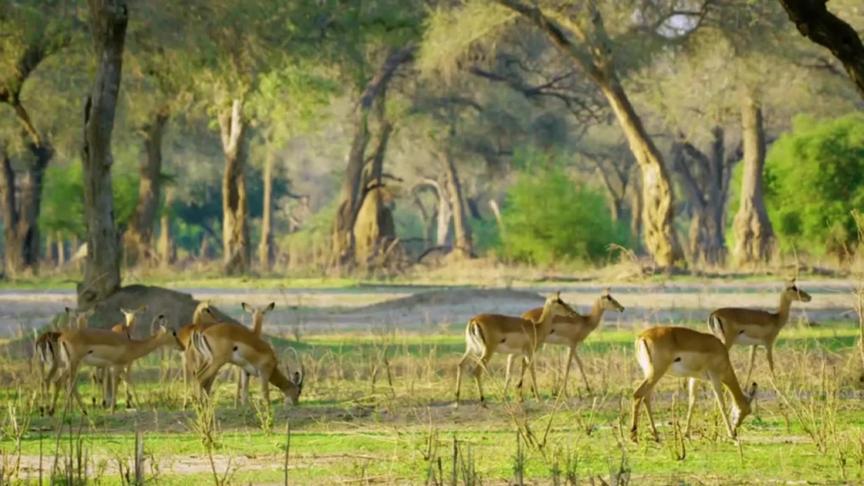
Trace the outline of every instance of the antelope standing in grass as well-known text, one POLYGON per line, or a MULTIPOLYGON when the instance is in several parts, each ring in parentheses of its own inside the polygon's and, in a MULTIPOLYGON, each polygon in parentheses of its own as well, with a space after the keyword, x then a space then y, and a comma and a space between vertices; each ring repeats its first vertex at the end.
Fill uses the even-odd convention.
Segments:
MULTIPOLYGON (((575 360, 587 390, 590 394, 591 389, 580 358, 575 350, 599 325, 606 310, 624 311, 624 307, 610 295, 608 287, 594 303, 590 313, 586 315, 574 314, 570 316, 557 316, 553 318, 551 328, 545 340, 546 343, 569 346, 569 350, 562 387, 562 391, 566 394, 569 373, 573 361, 575 360)), ((522 318, 538 322, 544 308, 538 307, 523 313, 522 318)), ((508 358, 508 376, 510 372, 512 353, 508 358)))
POLYGON ((748 369, 745 382, 749 382, 754 365, 757 346, 764 346, 766 350, 766 356, 772 377, 774 376, 773 346, 781 330, 788 322, 792 301, 810 302, 812 298, 809 294, 797 287, 795 279, 789 279, 786 284, 780 296, 780 304, 777 312, 743 308, 721 308, 712 312, 708 319, 708 325, 712 333, 719 338, 729 350, 734 344, 751 345, 748 369))
POLYGON ((662 326, 647 329, 638 336, 635 342, 637 360, 644 374, 644 379, 633 394, 631 438, 637 441, 640 406, 644 404, 655 441, 658 436, 651 408, 651 399, 655 385, 668 372, 674 376, 688 377, 688 407, 684 433, 688 436, 696 395, 696 380, 705 380, 711 383, 716 400, 730 437, 735 439, 737 429, 743 420, 751 411, 750 405, 756 390, 756 383, 747 394, 742 391, 729 358, 728 350, 718 338, 712 335, 681 327, 662 326), (731 419, 726 413, 722 385, 731 392, 734 402, 731 412, 731 419))
MULTIPOLYGON (((480 314, 470 319, 465 331, 466 343, 466 350, 457 368, 457 378, 455 398, 457 407, 459 403, 463 370, 473 362, 474 366, 473 373, 478 389, 481 404, 486 404, 482 388, 481 376, 492 356, 497 352, 512 355, 508 362, 508 371, 505 381, 504 391, 506 396, 510 378, 511 359, 513 355, 519 355, 522 359, 520 384, 523 380, 526 364, 530 369, 534 395, 539 399, 534 361, 536 351, 546 338, 552 325, 554 316, 572 316, 577 315, 573 309, 562 301, 559 293, 546 299, 540 317, 535 320, 495 314, 480 314)), ((523 393, 520 385, 520 399, 523 393)))
POLYGON ((178 339, 182 347, 183 388, 184 388, 183 407, 185 409, 190 393, 190 386, 192 378, 201 365, 200 361, 200 357, 191 345, 191 340, 193 332, 200 327, 204 327, 219 323, 219 320, 213 312, 208 301, 201 301, 196 307, 193 313, 192 322, 179 328, 177 332, 178 339))
MULTIPOLYGON (((42 393, 46 398, 49 394, 52 383, 57 386, 54 379, 58 371, 59 361, 58 353, 59 349, 58 339, 62 333, 61 327, 55 322, 54 329, 44 332, 38 336, 35 342, 35 353, 37 357, 42 393), (47 373, 44 369, 48 367, 47 373)), ((87 320, 94 312, 92 309, 86 312, 81 312, 65 307, 65 314, 64 325, 69 329, 83 329, 87 327, 87 320)))
MULTIPOLYGON (((163 346, 174 345, 179 349, 181 348, 176 331, 169 331, 161 325, 155 334, 144 340, 131 340, 124 336, 108 330, 86 328, 88 329, 64 331, 58 339, 60 371, 55 381, 67 384, 67 396, 76 400, 82 411, 87 414, 77 388, 77 373, 81 365, 85 365, 115 369, 126 367, 136 360, 163 346)), ((112 395, 117 386, 113 385, 115 373, 109 373, 106 377, 110 383, 106 389, 111 391, 107 400, 112 412, 116 404, 116 397, 112 395)), ((57 386, 50 411, 53 415, 59 394, 59 388, 57 386)))
MULTIPOLYGON (((261 337, 263 328, 264 317, 275 308, 275 301, 263 307, 254 307, 242 301, 241 305, 242 309, 250 315, 252 320, 252 330, 255 335, 261 337)), ((249 374, 241 369, 239 373, 239 378, 237 392, 235 395, 235 408, 239 402, 242 405, 247 405, 249 398, 249 374)))
MULTIPOLYGON (((145 310, 147 306, 143 305, 135 309, 130 309, 120 308, 120 311, 123 316, 123 321, 119 322, 111 327, 111 331, 128 339, 132 340, 138 314, 145 310)), ((133 401, 133 396, 131 378, 131 363, 124 369, 115 371, 116 376, 112 378, 115 382, 120 379, 125 383, 126 391, 126 407, 131 408, 133 401)), ((101 384, 103 387, 103 406, 107 405, 107 398, 109 394, 107 388, 110 382, 105 380, 110 370, 103 368, 96 368, 94 375, 94 382, 101 384)), ((154 325, 157 320, 165 318, 161 315, 154 318, 154 325)), ((112 389, 111 394, 117 391, 112 389)))
POLYGON ((201 356, 204 366, 195 374, 206 395, 210 397, 213 383, 220 369, 226 364, 234 364, 251 376, 258 376, 261 380, 262 398, 269 407, 269 387, 271 383, 280 389, 289 403, 297 405, 302 390, 304 375, 302 364, 299 372, 284 374, 279 368, 279 364, 274 351, 271 346, 252 330, 235 324, 222 323, 193 331, 192 345, 201 356))

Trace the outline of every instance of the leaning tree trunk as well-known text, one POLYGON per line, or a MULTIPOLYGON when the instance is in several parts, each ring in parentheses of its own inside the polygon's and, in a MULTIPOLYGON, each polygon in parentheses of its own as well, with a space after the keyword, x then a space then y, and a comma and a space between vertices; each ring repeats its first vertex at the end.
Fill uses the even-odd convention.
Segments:
POLYGON ((258 256, 259 264, 262 270, 269 268, 273 260, 272 212, 272 194, 273 174, 272 176, 274 157, 272 153, 265 157, 263 176, 263 186, 262 219, 260 241, 258 251, 258 256))
POLYGON ((453 159, 449 152, 443 158, 446 188, 450 198, 450 205, 452 209, 454 234, 454 240, 453 251, 457 256, 466 258, 473 256, 473 247, 471 233, 467 218, 467 213, 459 176, 453 159))
POLYGON ((740 205, 733 224, 735 239, 734 258, 738 264, 750 264, 768 261, 773 245, 773 230, 764 205, 762 181, 766 150, 761 108, 752 96, 745 96, 741 109, 742 133, 744 155, 740 205))
POLYGON ((153 229, 155 225, 160 198, 162 161, 162 139, 165 125, 168 119, 168 113, 165 108, 157 112, 149 124, 144 127, 144 137, 146 157, 142 161, 139 168, 139 180, 138 201, 129 226, 124 236, 124 246, 127 262, 134 264, 143 260, 152 260, 154 255, 152 247, 153 229))
POLYGON ((854 28, 828 10, 827 0, 780 0, 790 19, 794 23, 801 34, 808 38, 813 42, 828 48, 835 57, 842 62, 849 76, 857 88, 860 95, 864 98, 864 44, 854 28))
POLYGON ((223 227, 223 263, 225 272, 232 275, 242 273, 248 269, 249 257, 249 244, 247 220, 247 200, 245 174, 245 162, 242 146, 244 127, 242 117, 242 100, 235 99, 230 110, 226 110, 218 114, 225 162, 222 187, 223 227))
POLYGON ((123 50, 128 17, 128 11, 124 0, 88 0, 92 33, 98 62, 96 79, 93 88, 86 101, 84 125, 84 141, 82 155, 84 187, 85 218, 87 229, 87 254, 84 272, 84 281, 78 285, 78 306, 88 308, 112 294, 120 285, 120 244, 114 220, 114 214, 111 169, 113 162, 111 150, 111 138, 121 79, 123 50))

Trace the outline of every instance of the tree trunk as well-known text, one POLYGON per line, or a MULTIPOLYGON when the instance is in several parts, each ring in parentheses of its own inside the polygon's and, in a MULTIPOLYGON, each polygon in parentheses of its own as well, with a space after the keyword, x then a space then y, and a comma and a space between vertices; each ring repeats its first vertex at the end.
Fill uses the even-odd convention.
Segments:
POLYGON ((84 186, 85 217, 87 229, 87 254, 84 273, 84 281, 78 285, 78 306, 87 309, 112 294, 120 285, 120 244, 114 220, 114 214, 111 172, 113 161, 111 150, 111 138, 121 79, 123 50, 128 17, 128 11, 124 0, 88 0, 91 27, 98 64, 95 84, 85 104, 84 139, 82 155, 84 186))
POLYGON ((471 233, 467 218, 467 212, 465 206, 465 201, 462 192, 461 184, 453 158, 448 151, 444 156, 442 161, 444 166, 446 191, 450 197, 450 206, 452 210, 453 217, 454 239, 453 252, 460 257, 467 258, 473 256, 473 247, 471 233))
POLYGON ((340 192, 339 205, 333 227, 331 242, 331 265, 342 267, 354 261, 355 244, 353 240, 353 231, 360 206, 363 200, 364 184, 363 172, 366 161, 366 149, 370 141, 369 118, 370 109, 381 101, 391 79, 400 65, 413 59, 415 46, 408 46, 391 52, 369 82, 365 86, 356 109, 355 131, 348 157, 346 170, 340 192))
POLYGON ((235 99, 230 110, 224 110, 219 115, 219 121, 225 164, 222 187, 223 225, 223 261, 224 271, 230 275, 247 272, 249 260, 249 243, 247 221, 247 201, 245 177, 245 161, 242 147, 244 126, 242 118, 242 100, 235 99))
POLYGON ((41 204, 44 172, 53 155, 53 148, 38 138, 38 142, 29 142, 28 147, 35 158, 35 162, 17 175, 13 170, 8 155, 4 149, 0 155, 1 172, 0 177, 0 200, 2 200, 2 214, 4 222, 5 255, 5 271, 13 277, 37 270, 40 253, 40 242, 38 220, 41 204))
POLYGON ((158 245, 158 249, 160 264, 165 268, 174 261, 174 252, 171 233, 170 208, 173 201, 173 190, 169 187, 166 191, 164 208, 160 217, 160 229, 158 245))
POLYGON ((740 205, 733 224, 735 239, 734 257, 739 266, 768 261, 773 245, 773 230, 764 205, 762 181, 765 159, 765 138, 761 108, 752 96, 746 96, 743 101, 741 115, 744 158, 740 205))
POLYGON ((262 270, 269 269, 273 259, 273 249, 272 224, 271 220, 272 216, 272 191, 273 177, 272 173, 273 169, 274 155, 271 153, 266 156, 263 174, 263 187, 264 191, 262 209, 262 221, 260 239, 258 254, 259 264, 262 270))
POLYGON ((658 266, 665 268, 672 267, 680 262, 683 255, 675 237, 673 223, 674 209, 672 188, 666 168, 659 152, 648 134, 616 77, 607 80, 600 87, 611 106, 628 142, 631 151, 641 170, 642 204, 641 218, 643 239, 646 249, 658 266))
POLYGON ((57 256, 57 263, 58 267, 64 266, 66 262, 65 246, 62 234, 58 233, 57 236, 56 246, 57 256))
POLYGON ((162 157, 161 145, 165 125, 168 119, 168 109, 161 109, 154 116, 150 123, 144 127, 144 137, 146 157, 142 161, 139 167, 139 182, 138 201, 129 226, 124 236, 124 246, 127 261, 131 264, 138 263, 143 260, 153 260, 155 256, 152 247, 153 229, 155 225, 160 198, 161 183, 162 157))
POLYGON ((780 0, 781 5, 785 8, 790 19, 794 23, 801 34, 808 38, 813 42, 828 48, 835 57, 842 62, 851 79, 856 86, 860 95, 864 98, 864 44, 854 28, 828 10, 826 0, 780 0))

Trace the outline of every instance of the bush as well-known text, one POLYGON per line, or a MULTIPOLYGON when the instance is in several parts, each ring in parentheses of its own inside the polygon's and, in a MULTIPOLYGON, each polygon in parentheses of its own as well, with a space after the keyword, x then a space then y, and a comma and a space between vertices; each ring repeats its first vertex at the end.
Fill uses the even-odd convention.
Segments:
POLYGON ((842 254, 853 248, 858 239, 852 210, 864 211, 864 113, 855 113, 832 120, 818 121, 803 117, 795 118, 792 131, 782 136, 772 146, 766 158, 765 193, 766 207, 782 249, 788 250, 794 247, 815 254, 842 254))
POLYGON ((501 237, 503 254, 515 260, 539 264, 548 264, 563 260, 573 260, 585 262, 599 262, 607 255, 608 244, 615 243, 626 246, 630 241, 626 225, 614 222, 602 193, 581 183, 572 181, 562 169, 548 165, 520 174, 515 185, 509 190, 502 213, 504 233, 501 237))

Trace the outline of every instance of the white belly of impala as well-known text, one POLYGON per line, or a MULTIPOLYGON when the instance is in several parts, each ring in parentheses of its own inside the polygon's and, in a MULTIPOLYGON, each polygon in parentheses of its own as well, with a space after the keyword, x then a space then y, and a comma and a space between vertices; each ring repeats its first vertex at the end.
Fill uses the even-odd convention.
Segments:
POLYGON ((498 344, 496 351, 501 353, 508 354, 516 354, 520 355, 524 353, 523 349, 521 345, 519 346, 511 345, 508 340, 504 342, 498 344))
POLYGON ((559 345, 565 345, 570 346, 570 341, 563 336, 558 334, 552 333, 546 338, 545 342, 547 343, 559 345))
POLYGON ((82 363, 90 366, 101 367, 106 367, 114 365, 112 362, 104 359, 101 359, 96 356, 91 354, 87 354, 82 360, 82 363))
POLYGON ((243 369, 246 373, 252 376, 258 376, 258 371, 256 367, 255 367, 245 359, 239 351, 235 351, 232 355, 232 362, 243 369))
POLYGON ((702 378, 705 376, 704 357, 698 353, 679 353, 676 358, 672 363, 669 369, 669 373, 675 376, 686 377, 702 378))
POLYGON ((745 334, 738 334, 736 337, 734 343, 742 345, 759 345, 763 344, 763 340, 751 337, 745 334))

